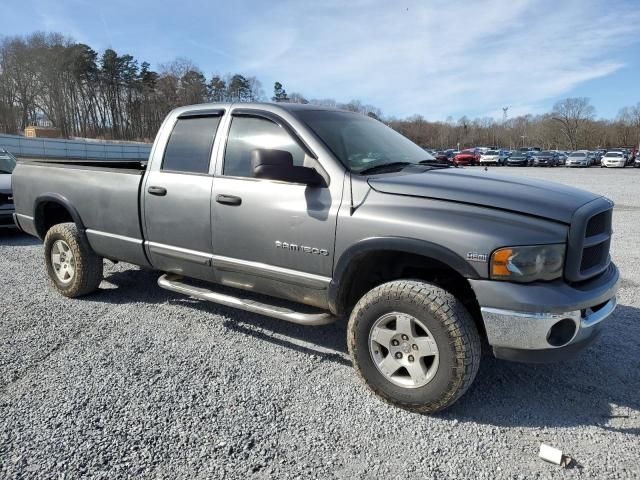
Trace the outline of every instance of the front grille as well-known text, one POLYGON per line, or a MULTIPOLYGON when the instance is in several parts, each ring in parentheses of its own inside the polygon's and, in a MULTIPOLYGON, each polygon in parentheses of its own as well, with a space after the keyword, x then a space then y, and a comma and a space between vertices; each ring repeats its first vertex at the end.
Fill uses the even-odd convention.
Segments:
POLYGON ((592 217, 587 224, 585 237, 591 237, 605 232, 610 225, 611 210, 605 211, 592 217))
POLYGON ((567 256, 565 268, 565 275, 569 281, 576 282, 584 281, 601 273, 609 266, 610 260, 609 253, 611 238, 612 213, 613 209, 612 202, 604 198, 600 198, 583 206, 576 211, 573 217, 569 233, 567 256))
POLYGON ((580 268, 581 272, 585 272, 592 268, 596 266, 601 262, 604 255, 604 244, 600 244, 590 247, 584 248, 581 261, 581 266, 580 268))

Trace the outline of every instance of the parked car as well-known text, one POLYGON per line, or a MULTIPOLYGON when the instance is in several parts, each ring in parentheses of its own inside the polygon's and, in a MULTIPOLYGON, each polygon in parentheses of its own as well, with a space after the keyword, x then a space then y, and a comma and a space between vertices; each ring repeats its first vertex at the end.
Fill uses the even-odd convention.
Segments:
POLYGON ((605 167, 610 168, 614 167, 623 168, 628 164, 625 158, 623 153, 618 151, 609 151, 602 157, 601 164, 601 168, 605 167))
POLYGON ((511 153, 507 160, 506 165, 509 166, 523 166, 521 167, 531 166, 533 162, 533 155, 531 151, 525 151, 519 150, 511 153))
POLYGON ((451 163, 452 155, 451 156, 445 151, 437 151, 434 156, 435 159, 443 163, 451 163))
POLYGON ((14 207, 14 203, 11 185, 11 175, 16 166, 16 158, 9 152, 0 148, 0 229, 12 228, 16 227, 13 220, 14 207))
POLYGON ((625 159, 625 163, 628 165, 630 161, 631 155, 629 150, 624 148, 614 148, 607 151, 610 152, 618 152, 622 154, 625 159))
MULTIPOLYGON (((326 324, 347 316, 346 342, 355 369, 372 391, 388 402, 416 412, 431 413, 447 408, 466 392, 478 372, 483 343, 496 357, 527 362, 561 360, 591 343, 615 307, 620 273, 609 255, 613 203, 603 196, 562 185, 462 170, 432 164, 427 152, 380 122, 360 114, 297 104, 227 103, 180 107, 169 114, 157 135, 147 164, 123 161, 93 169, 91 163, 19 162, 13 174, 17 223, 22 230, 44 241, 43 263, 53 288, 65 297, 78 297, 97 291, 103 279, 103 258, 136 264, 159 272, 158 286, 174 292, 308 326, 326 324), (283 306, 277 297, 299 304, 283 306), (259 300, 245 291, 264 294, 259 300)), ((132 284, 120 300, 135 299, 135 290, 146 286, 132 284)), ((252 381, 251 373, 238 368, 238 381, 252 381)), ((59 309, 51 314, 54 323, 59 309)))
POLYGON ((478 165, 480 160, 480 155, 475 150, 471 149, 467 149, 459 152, 453 158, 453 163, 456 165, 478 165))
POLYGON ((565 165, 567 157, 568 156, 567 153, 559 151, 555 151, 558 162, 558 165, 565 165))
POLYGON ((593 164, 599 165, 601 164, 601 160, 606 151, 596 150, 595 150, 591 152, 591 153, 595 161, 595 163, 593 164))
POLYGON ((556 152, 548 151, 542 151, 540 152, 533 152, 533 166, 541 166, 554 167, 559 164, 556 152))
POLYGON ((637 154, 634 161, 634 165, 632 165, 636 168, 640 168, 640 155, 637 154))
POLYGON ((567 158, 566 163, 566 167, 589 167, 594 164, 594 159, 590 151, 583 150, 571 152, 567 158))
POLYGON ((503 150, 489 150, 480 156, 479 164, 484 165, 493 165, 504 166, 509 156, 507 152, 503 150))

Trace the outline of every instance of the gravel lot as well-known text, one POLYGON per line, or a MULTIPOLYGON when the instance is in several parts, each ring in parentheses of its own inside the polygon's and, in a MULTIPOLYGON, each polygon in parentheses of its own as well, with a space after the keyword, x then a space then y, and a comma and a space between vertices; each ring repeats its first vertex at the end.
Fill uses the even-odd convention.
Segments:
POLYGON ((503 362, 486 355, 473 388, 447 412, 436 416, 422 416, 395 409, 375 399, 357 380, 346 353, 344 323, 323 327, 302 327, 182 297, 156 287, 156 275, 128 265, 107 266, 101 292, 80 300, 65 300, 48 287, 38 240, 19 234, 0 234, 0 424, 0 478, 146 477, 151 478, 561 478, 639 478, 640 474, 640 264, 640 170, 505 169, 499 172, 551 179, 605 194, 616 201, 613 255, 623 275, 618 308, 597 344, 572 361, 554 365, 532 366, 503 362), (575 467, 563 470, 536 457, 541 441, 562 449, 576 459, 575 467))

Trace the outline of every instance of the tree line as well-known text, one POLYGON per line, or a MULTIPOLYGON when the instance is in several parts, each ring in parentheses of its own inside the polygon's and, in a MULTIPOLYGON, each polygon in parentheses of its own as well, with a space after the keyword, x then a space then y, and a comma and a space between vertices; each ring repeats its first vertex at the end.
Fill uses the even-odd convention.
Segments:
POLYGON ((281 82, 275 82, 272 95, 266 95, 260 80, 240 73, 207 76, 188 59, 177 59, 154 70, 148 62, 136 60, 131 54, 120 54, 110 48, 100 53, 90 47, 57 33, 35 33, 27 36, 5 37, 0 42, 0 133, 18 133, 30 125, 49 125, 59 128, 65 137, 77 136, 113 139, 151 141, 168 111, 179 106, 207 102, 240 102, 263 101, 307 103, 335 107, 361 113, 383 121, 422 146, 436 148, 461 148, 479 145, 494 145, 509 148, 528 146, 557 149, 570 149, 636 145, 640 142, 640 102, 634 106, 624 107, 614 120, 595 119, 595 109, 586 98, 569 98, 557 103, 551 112, 541 115, 525 115, 507 119, 461 117, 457 120, 429 121, 418 115, 403 119, 385 118, 379 108, 354 100, 343 104, 331 98, 324 99, 306 98, 302 93, 288 93, 281 82))
POLYGON ((149 140, 153 138, 166 114, 175 107, 190 104, 221 101, 240 102, 259 101, 265 96, 258 78, 239 74, 214 75, 207 79, 200 69, 187 59, 179 59, 161 66, 159 71, 152 70, 148 62, 140 62, 128 54, 119 54, 112 49, 106 49, 101 55, 86 44, 76 43, 60 34, 35 33, 26 37, 4 38, 0 43, 0 132, 17 133, 29 125, 49 124, 60 129, 64 137, 75 136, 133 140, 149 140))
POLYGON ((640 145, 640 102, 633 106, 622 108, 615 119, 595 119, 595 110, 588 98, 579 97, 565 99, 557 102, 551 112, 539 115, 525 115, 500 120, 489 118, 470 119, 464 116, 457 120, 450 118, 442 122, 431 122, 418 115, 403 120, 393 119, 387 123, 392 127, 422 146, 440 149, 479 146, 494 146, 512 149, 529 146, 550 149, 568 150, 606 148, 640 145))

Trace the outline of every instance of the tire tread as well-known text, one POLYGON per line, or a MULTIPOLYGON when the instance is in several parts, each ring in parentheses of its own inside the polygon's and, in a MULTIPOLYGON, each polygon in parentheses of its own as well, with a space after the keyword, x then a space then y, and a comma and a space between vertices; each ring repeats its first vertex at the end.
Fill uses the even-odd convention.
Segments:
POLYGON ((45 237, 45 259, 51 285, 63 295, 70 298, 86 295, 95 291, 103 280, 103 259, 94 253, 87 240, 74 223, 61 223, 53 226, 49 229, 45 237), (68 288, 60 286, 55 280, 49 254, 51 246, 55 239, 60 237, 66 241, 74 255, 76 266, 75 279, 69 284, 68 288))
POLYGON ((349 319, 347 343, 358 377, 370 390, 389 404, 420 413, 434 413, 445 409, 461 397, 468 389, 474 380, 479 368, 481 353, 481 340, 474 322, 464 305, 450 293, 437 286, 418 280, 398 280, 383 284, 373 289, 363 296, 355 307, 349 319), (368 382, 357 364, 357 360, 359 353, 355 336, 358 329, 358 324, 367 310, 381 301, 397 302, 408 301, 421 308, 429 309, 431 314, 442 319, 456 352, 455 365, 452 379, 446 392, 436 401, 428 403, 410 403, 393 398, 368 382))

